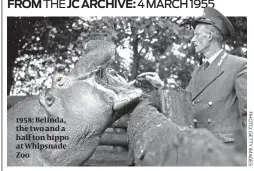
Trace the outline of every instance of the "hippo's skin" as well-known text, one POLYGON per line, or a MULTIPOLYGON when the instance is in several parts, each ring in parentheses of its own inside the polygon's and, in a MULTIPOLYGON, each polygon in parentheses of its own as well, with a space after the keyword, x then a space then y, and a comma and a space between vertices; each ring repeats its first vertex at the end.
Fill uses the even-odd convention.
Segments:
MULTIPOLYGON (((109 58, 106 54, 112 54, 113 48, 109 49, 100 49, 99 46, 97 57, 101 59, 96 64, 92 61, 81 60, 75 67, 75 70, 68 75, 56 74, 53 79, 52 88, 44 90, 37 96, 27 98, 13 106, 8 112, 8 166, 38 166, 42 165, 51 166, 78 165, 82 165, 92 155, 99 143, 100 138, 105 129, 122 115, 130 111, 134 108, 142 94, 141 90, 129 87, 126 81, 121 77, 117 75, 114 71, 100 67, 105 62, 105 58, 109 58), (44 150, 32 149, 16 149, 17 144, 26 143, 55 144, 55 140, 16 140, 16 134, 23 135, 29 134, 39 136, 48 134, 62 136, 68 136, 68 140, 61 141, 68 146, 64 149, 50 149, 44 150), (29 117, 33 118, 38 117, 63 118, 66 123, 16 123, 16 118, 20 117, 29 117), (65 127, 66 131, 40 132, 26 131, 16 132, 17 125, 43 127, 60 125, 60 127, 65 127), (17 158, 17 152, 25 153, 29 153, 30 158, 17 158), (100 55, 102 51, 104 56, 100 55), (77 68, 76 66, 80 67, 84 68, 77 68), (87 62, 82 64, 83 61, 87 62)), ((90 51, 95 58, 97 47, 90 51)), ((87 55, 89 58, 89 51, 87 55)))

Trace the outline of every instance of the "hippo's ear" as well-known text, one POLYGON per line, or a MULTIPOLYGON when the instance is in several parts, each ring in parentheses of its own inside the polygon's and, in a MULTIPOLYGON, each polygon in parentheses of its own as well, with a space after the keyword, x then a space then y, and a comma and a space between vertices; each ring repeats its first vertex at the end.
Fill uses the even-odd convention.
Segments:
POLYGON ((117 96, 117 99, 114 99, 114 103, 113 108, 115 111, 123 110, 132 103, 134 104, 137 103, 142 95, 142 90, 138 89, 136 89, 132 91, 128 94, 120 95, 117 96))

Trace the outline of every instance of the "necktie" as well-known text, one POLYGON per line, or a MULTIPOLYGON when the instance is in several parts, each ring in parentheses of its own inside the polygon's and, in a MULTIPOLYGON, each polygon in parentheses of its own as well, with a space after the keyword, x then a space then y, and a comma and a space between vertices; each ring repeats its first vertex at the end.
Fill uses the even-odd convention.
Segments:
POLYGON ((209 62, 207 61, 204 66, 204 70, 206 70, 209 65, 209 62))

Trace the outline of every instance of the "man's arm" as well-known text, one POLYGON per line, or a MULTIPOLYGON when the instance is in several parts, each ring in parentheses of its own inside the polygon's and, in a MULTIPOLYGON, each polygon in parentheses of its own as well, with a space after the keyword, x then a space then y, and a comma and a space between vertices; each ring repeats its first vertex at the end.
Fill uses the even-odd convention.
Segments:
POLYGON ((247 126, 247 62, 246 60, 240 69, 236 76, 235 83, 236 97, 237 95, 238 101, 239 111, 242 118, 242 124, 245 129, 247 126))

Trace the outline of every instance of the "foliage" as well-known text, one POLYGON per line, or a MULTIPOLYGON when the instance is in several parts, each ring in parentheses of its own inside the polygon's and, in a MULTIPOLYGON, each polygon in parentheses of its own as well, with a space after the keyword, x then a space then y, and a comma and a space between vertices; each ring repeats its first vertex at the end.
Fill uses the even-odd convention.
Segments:
MULTIPOLYGON (((193 29, 189 24, 183 25, 181 24, 190 22, 194 19, 190 17, 88 17, 8 17, 8 35, 8 84, 12 85, 11 94, 16 95, 36 94, 43 88, 50 87, 51 82, 50 78, 55 71, 68 73, 73 67, 80 57, 84 43, 91 39, 106 39, 114 42, 117 46, 117 56, 113 67, 126 78, 130 81, 136 78, 139 73, 151 71, 159 73, 160 77, 169 85, 178 85, 184 88, 188 85, 191 73, 200 60, 200 56, 195 53, 193 47, 189 44, 193 34, 193 29)), ((237 36, 227 40, 227 50, 237 55, 246 57, 247 50, 247 30, 246 17, 231 17, 230 19, 236 29, 237 36)), ((149 84, 145 82, 145 86, 149 88, 149 84)))

